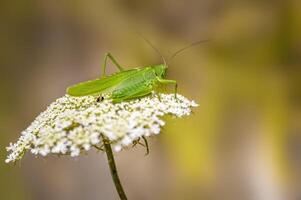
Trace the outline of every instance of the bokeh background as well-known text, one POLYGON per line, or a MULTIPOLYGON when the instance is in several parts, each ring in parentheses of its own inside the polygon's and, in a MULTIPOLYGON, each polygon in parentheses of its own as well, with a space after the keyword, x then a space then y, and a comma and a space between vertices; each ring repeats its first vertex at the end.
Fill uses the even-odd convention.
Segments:
MULTIPOLYGON (((92 151, 78 158, 60 157, 35 158, 29 154, 16 166, 4 164, 6 154, 5 147, 11 142, 16 141, 21 131, 27 127, 31 121, 53 101, 65 94, 65 88, 72 84, 99 76, 104 52, 110 51, 120 63, 128 68, 160 63, 160 57, 136 33, 140 33, 147 38, 167 57, 180 48, 198 40, 210 39, 210 41, 187 50, 169 62, 168 77, 178 80, 180 93, 198 102, 200 106, 194 110, 194 115, 183 119, 169 120, 161 135, 150 139, 151 154, 145 158, 145 148, 139 147, 116 154, 118 169, 129 199, 142 200, 164 199, 263 200, 301 200, 301 63, 301 0, 234 0, 230 1, 212 0, 187 0, 183 1, 169 0, 154 1, 150 0, 119 0, 61 1, 39 0, 16 1, 0 0, 0 7, 0 158, 0 200, 75 200, 118 199, 110 175, 105 155, 92 151)), ((166 91, 172 90, 167 86, 166 91)))

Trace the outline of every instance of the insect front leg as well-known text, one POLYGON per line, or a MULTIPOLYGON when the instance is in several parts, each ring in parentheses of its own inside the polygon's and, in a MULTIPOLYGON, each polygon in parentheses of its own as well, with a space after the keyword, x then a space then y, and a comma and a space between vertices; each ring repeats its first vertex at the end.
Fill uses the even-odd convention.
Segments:
POLYGON ((156 95, 157 95, 160 102, 161 102, 161 97, 160 93, 156 93, 156 95))
POLYGON ((165 84, 174 84, 175 86, 174 91, 175 95, 175 98, 177 98, 177 91, 178 85, 176 80, 170 80, 159 78, 156 79, 160 82, 158 83, 165 84))
POLYGON ((112 53, 106 53, 104 57, 104 61, 102 67, 102 73, 101 77, 105 76, 106 69, 107 65, 107 59, 109 58, 121 72, 122 71, 124 70, 122 66, 121 68, 121 66, 111 54, 112 53))
POLYGON ((117 103, 128 100, 137 98, 145 96, 151 93, 152 89, 151 87, 142 87, 138 88, 138 89, 126 94, 121 95, 120 97, 116 96, 114 98, 114 91, 113 94, 113 103, 117 103))

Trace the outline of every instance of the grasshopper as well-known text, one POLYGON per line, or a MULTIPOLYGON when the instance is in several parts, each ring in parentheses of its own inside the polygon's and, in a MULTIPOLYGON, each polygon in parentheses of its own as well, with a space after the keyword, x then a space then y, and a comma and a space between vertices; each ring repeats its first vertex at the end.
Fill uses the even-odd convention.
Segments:
MULTIPOLYGON (((176 80, 165 79, 166 71, 168 67, 164 58, 160 52, 147 40, 144 38, 148 43, 161 57, 164 63, 165 64, 161 64, 130 69, 126 70, 118 63, 111 53, 106 53, 104 57, 102 68, 102 74, 100 78, 84 82, 79 83, 67 88, 67 94, 74 96, 98 95, 105 94, 109 94, 109 98, 112 99, 113 103, 117 103, 133 99, 142 97, 148 95, 162 84, 174 84, 174 93, 176 99, 178 85, 176 80), (106 76, 107 60, 110 59, 114 65, 118 68, 119 72, 111 75, 106 76)), ((193 45, 198 44, 205 41, 199 41, 194 43, 175 52, 171 57, 172 58, 180 52, 184 50, 193 45)), ((103 100, 103 97, 97 99, 97 101, 103 100)))
POLYGON ((106 53, 104 58, 104 62, 102 66, 102 76, 98 79, 82 82, 67 88, 67 94, 74 96, 82 96, 100 94, 107 93, 114 103, 118 103, 124 101, 133 99, 145 96, 149 94, 156 88, 161 84, 175 84, 175 97, 177 92, 177 82, 173 80, 164 79, 166 72, 167 67, 166 63, 156 65, 130 69, 126 70, 122 67, 110 53, 106 53), (106 76, 107 61, 108 57, 120 71, 117 73, 110 75, 106 76))
MULTIPOLYGON (((145 41, 160 55, 162 59, 164 64, 160 64, 151 66, 148 66, 126 70, 122 67, 110 53, 105 54, 103 63, 102 68, 102 74, 100 78, 76 84, 67 88, 67 94, 74 96, 100 95, 96 101, 99 102, 103 100, 102 94, 109 94, 109 98, 111 98, 113 103, 117 103, 133 99, 142 97, 148 95, 158 87, 163 84, 174 84, 174 93, 176 99, 178 85, 176 80, 165 79, 167 67, 166 61, 162 55, 149 41, 144 38, 145 41), (115 66, 119 69, 119 72, 111 75, 106 76, 107 60, 110 59, 115 66)), ((139 140, 133 143, 134 146, 138 143, 146 147, 146 156, 149 152, 149 149, 147 139, 142 135, 145 145, 139 142, 139 140)), ((205 41, 199 41, 181 49, 175 52, 170 58, 171 59, 177 55, 177 54, 193 45, 198 44, 205 41)))

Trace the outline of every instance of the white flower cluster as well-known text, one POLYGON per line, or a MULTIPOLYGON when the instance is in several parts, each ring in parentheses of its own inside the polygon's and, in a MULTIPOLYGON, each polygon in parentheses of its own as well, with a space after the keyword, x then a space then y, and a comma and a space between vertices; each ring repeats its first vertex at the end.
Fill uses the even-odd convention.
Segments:
POLYGON ((46 111, 42 112, 32 123, 27 129, 23 131, 18 141, 6 148, 9 153, 6 162, 13 162, 21 159, 24 153, 29 149, 33 154, 45 156, 50 153, 57 154, 69 154, 72 156, 78 156, 82 151, 91 149, 94 146, 98 146, 102 144, 102 134, 109 139, 115 151, 119 151, 123 148, 131 144, 140 137, 159 133, 161 128, 165 123, 161 118, 163 115, 168 114, 177 117, 191 114, 191 108, 198 106, 195 102, 189 100, 178 94, 176 99, 173 94, 160 94, 160 96, 153 94, 152 95, 139 99, 114 104, 108 99, 98 102, 96 96, 73 97, 66 95, 58 99, 49 106, 46 111))

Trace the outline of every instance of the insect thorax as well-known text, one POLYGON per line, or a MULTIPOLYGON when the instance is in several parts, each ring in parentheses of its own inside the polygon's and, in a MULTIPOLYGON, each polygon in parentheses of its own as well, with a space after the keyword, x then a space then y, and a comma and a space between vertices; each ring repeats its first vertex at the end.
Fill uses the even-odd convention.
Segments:
POLYGON ((166 73, 167 66, 164 64, 160 64, 158 65, 152 66, 152 68, 155 72, 156 75, 161 78, 164 78, 166 73))

